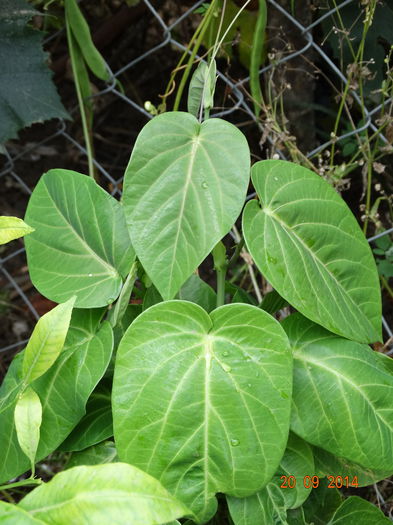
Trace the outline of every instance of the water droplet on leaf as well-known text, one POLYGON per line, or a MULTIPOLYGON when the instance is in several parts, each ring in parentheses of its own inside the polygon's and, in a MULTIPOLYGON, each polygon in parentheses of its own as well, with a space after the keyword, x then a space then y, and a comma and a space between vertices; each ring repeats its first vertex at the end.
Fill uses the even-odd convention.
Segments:
POLYGON ((222 355, 225 357, 229 356, 229 352, 227 351, 223 351, 222 355))
POLYGON ((231 439, 231 445, 234 446, 238 446, 240 443, 238 439, 231 439))
POLYGON ((207 189, 208 187, 208 185, 206 181, 202 182, 202 185, 201 185, 203 189, 207 189))
POLYGON ((222 367, 224 371, 229 373, 231 371, 231 367, 225 364, 222 364, 222 367))

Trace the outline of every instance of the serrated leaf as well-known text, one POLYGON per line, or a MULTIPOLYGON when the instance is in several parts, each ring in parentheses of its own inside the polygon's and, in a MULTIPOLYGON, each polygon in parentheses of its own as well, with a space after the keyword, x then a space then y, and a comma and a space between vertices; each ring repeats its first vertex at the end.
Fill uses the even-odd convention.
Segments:
POLYGON ((134 259, 134 255, 127 230, 122 207, 115 199, 96 184, 91 178, 72 171, 57 169, 44 174, 34 190, 29 202, 26 215, 27 222, 37 229, 26 240, 26 249, 30 275, 33 283, 43 295, 56 302, 62 302, 75 294, 76 298, 75 306, 82 308, 99 307, 113 302, 119 295, 122 285, 122 278, 127 276, 134 259))
POLYGON ((70 322, 72 311, 75 301, 75 297, 73 297, 66 302, 57 306, 40 318, 36 325, 25 350, 23 359, 22 370, 23 379, 26 386, 42 375, 53 365, 63 348, 70 322))
POLYGON ((337 456, 344 457, 369 469, 382 470, 393 469, 393 457, 391 452, 393 447, 393 361, 388 356, 372 351, 369 346, 344 339, 329 332, 298 314, 294 314, 284 320, 282 324, 290 340, 294 355, 294 367, 293 402, 291 420, 291 429, 310 443, 323 448, 337 456))
POLYGON ((192 303, 180 301, 170 301, 153 306, 141 314, 132 324, 121 341, 117 354, 112 398, 115 440, 120 458, 143 469, 157 478, 177 497, 186 503, 198 517, 198 521, 208 520, 215 512, 217 504, 213 494, 220 492, 237 497, 244 497, 262 488, 271 478, 283 454, 287 440, 291 385, 291 356, 285 335, 276 320, 254 306, 239 304, 220 307, 209 315, 200 307, 192 303))
POLYGON ((145 270, 164 299, 172 299, 186 280, 232 226, 241 211, 248 187, 250 158, 246 139, 236 127, 218 118, 208 120, 200 124, 191 114, 180 112, 169 112, 156 117, 143 128, 137 139, 125 175, 123 201, 132 243, 145 270))
MULTIPOLYGON (((97 319, 101 315, 100 311, 77 310, 73 315, 70 328, 63 351, 49 370, 30 385, 40 397, 43 410, 40 441, 37 453, 37 462, 56 449, 64 440, 84 415, 86 402, 107 368, 113 350, 113 337, 111 328, 108 322, 104 322, 97 332, 97 319), (77 338, 79 333, 79 343, 77 338)), ((24 385, 21 372, 23 357, 22 351, 13 361, 0 388, 0 449, 2 453, 0 467, 0 482, 6 481, 23 473, 29 468, 29 462, 21 450, 17 440, 14 422, 14 411, 17 398, 24 385)))
POLYGON ((0 89, 0 144, 11 138, 17 138, 17 132, 21 129, 34 123, 54 118, 69 118, 61 102, 51 78, 52 74, 47 64, 46 55, 42 49, 42 40, 44 33, 30 27, 27 22, 39 13, 23 0, 3 0, 0 4, 0 62, 2 66, 0 89))
POLYGON ((275 475, 264 489, 247 498, 227 498, 230 513, 235 525, 245 525, 287 523, 286 518, 287 510, 298 507, 307 499, 311 490, 304 487, 303 481, 304 476, 314 476, 314 462, 311 447, 304 441, 290 432, 286 450, 275 475), (281 488, 283 475, 292 476, 297 480, 294 488, 281 488))
POLYGON ((37 519, 32 516, 27 512, 15 505, 0 500, 0 525, 46 525, 46 522, 37 519))
POLYGON ((27 387, 18 398, 15 406, 14 417, 17 437, 20 447, 29 459, 32 467, 33 474, 34 470, 35 459, 40 437, 40 428, 42 421, 42 405, 39 397, 31 387, 27 387))
POLYGON ((335 333, 360 342, 373 342, 381 340, 381 301, 378 274, 371 250, 356 220, 345 203, 329 184, 312 171, 289 162, 277 160, 269 160, 255 163, 252 169, 252 180, 261 202, 261 207, 256 200, 248 202, 243 215, 243 230, 247 246, 256 264, 278 293, 305 316, 335 333))
POLYGON ((16 217, 0 216, 0 245, 24 236, 34 231, 35 230, 28 225, 22 220, 16 217))
POLYGON ((69 525, 73 523, 81 523, 82 516, 84 525, 123 525, 128 522, 134 525, 159 525, 170 520, 189 514, 188 509, 167 492, 157 480, 133 466, 122 463, 103 464, 103 465, 75 467, 58 474, 47 483, 35 489, 21 500, 18 506, 50 525, 69 525))

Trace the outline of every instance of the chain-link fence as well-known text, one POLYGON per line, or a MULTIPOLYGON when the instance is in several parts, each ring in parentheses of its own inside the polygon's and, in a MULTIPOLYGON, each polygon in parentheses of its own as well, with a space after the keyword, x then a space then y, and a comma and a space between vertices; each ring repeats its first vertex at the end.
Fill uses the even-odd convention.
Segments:
MULTIPOLYGON (((145 109, 143 102, 133 97, 132 93, 122 92, 117 81, 122 82, 123 78, 136 70, 141 71, 141 67, 162 50, 188 50, 178 37, 180 26, 195 17, 194 11, 203 4, 203 0, 198 1, 175 19, 166 20, 165 16, 149 0, 143 0, 145 7, 144 17, 150 17, 158 29, 156 34, 161 34, 160 40, 152 43, 151 47, 114 71, 110 82, 102 89, 94 94, 94 98, 107 97, 115 98, 126 109, 130 118, 137 118, 142 124, 153 116, 145 109)), ((327 7, 318 11, 319 17, 315 19, 306 27, 276 1, 269 0, 269 14, 274 10, 282 15, 297 34, 297 40, 303 44, 297 49, 292 49, 271 60, 269 64, 260 69, 261 76, 285 64, 291 65, 294 60, 305 55, 311 50, 322 61, 332 80, 344 86, 348 84, 348 78, 324 50, 323 44, 314 40, 314 31, 325 20, 340 13, 343 8, 357 0, 347 0, 331 9, 327 7)), ((83 157, 87 155, 86 150, 70 130, 71 124, 60 120, 53 130, 53 123, 49 126, 50 134, 44 126, 45 136, 39 141, 16 149, 11 147, 6 150, 6 161, 0 172, 0 178, 26 194, 31 194, 31 189, 24 179, 21 166, 25 169, 29 162, 33 162, 35 152, 44 151, 55 141, 61 139, 63 147, 70 145, 83 157)), ((225 99, 225 105, 212 112, 211 117, 223 117, 234 120, 246 117, 260 134, 265 133, 265 140, 269 141, 276 156, 286 158, 281 148, 274 150, 275 143, 270 134, 265 132, 263 119, 256 119, 249 93, 249 76, 234 80, 224 71, 218 71, 219 81, 229 94, 225 99)), ((18 297, 32 321, 39 318, 39 312, 31 298, 32 287, 15 270, 14 259, 21 260, 25 253, 21 243, 16 251, 13 243, 10 250, 0 260, 0 269, 2 281, 2 289, 7 291, 10 297, 18 297)), ((370 108, 365 107, 356 89, 350 88, 350 94, 354 104, 362 106, 361 110, 363 117, 359 126, 353 125, 351 129, 339 136, 333 136, 307 153, 307 158, 313 158, 334 142, 338 143, 352 136, 358 136, 367 129, 373 133, 378 133, 379 139, 388 145, 388 140, 380 131, 376 121, 382 108, 381 103, 370 108)), ((98 173, 113 195, 121 195, 122 178, 114 175, 96 154, 94 163, 98 173)), ((13 332, 15 341, 0 348, 0 353, 21 347, 26 343, 28 334, 16 328, 13 332)), ((392 233, 393 227, 368 239, 371 244, 378 238, 392 233)), ((391 338, 393 333, 385 317, 383 323, 386 338, 391 338)), ((391 110, 392 98, 384 101, 385 107, 391 110)), ((52 167, 57 167, 55 159, 51 159, 52 167)))

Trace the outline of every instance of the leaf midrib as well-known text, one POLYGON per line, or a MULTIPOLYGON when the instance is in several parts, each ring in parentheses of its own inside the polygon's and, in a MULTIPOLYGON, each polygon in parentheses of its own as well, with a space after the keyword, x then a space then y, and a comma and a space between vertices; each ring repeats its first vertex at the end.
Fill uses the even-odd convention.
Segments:
POLYGON ((273 212, 266 214, 262 207, 262 210, 267 217, 271 217, 278 222, 281 226, 289 235, 293 235, 301 244, 304 248, 306 252, 308 252, 316 264, 323 268, 326 272, 334 281, 336 285, 342 292, 344 296, 348 298, 351 303, 362 319, 371 327, 373 332, 375 332, 374 328, 367 317, 365 317, 363 313, 346 289, 342 285, 337 279, 335 275, 331 272, 321 260, 307 245, 303 240, 286 222, 281 219, 273 212))
POLYGON ((58 206, 55 200, 52 196, 47 185, 45 183, 45 188, 47 192, 48 197, 52 202, 55 208, 66 224, 69 228, 79 240, 86 249, 103 267, 107 269, 107 273, 114 277, 118 277, 119 274, 116 268, 100 257, 88 243, 84 237, 77 231, 58 206))

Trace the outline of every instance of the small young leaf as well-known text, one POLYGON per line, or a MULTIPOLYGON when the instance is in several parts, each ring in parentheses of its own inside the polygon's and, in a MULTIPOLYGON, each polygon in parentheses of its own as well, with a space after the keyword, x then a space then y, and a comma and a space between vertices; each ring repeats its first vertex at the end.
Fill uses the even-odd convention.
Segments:
POLYGON ((237 497, 247 496, 262 488, 272 477, 284 452, 287 440, 292 376, 292 359, 285 335, 277 321, 257 307, 241 304, 226 305, 215 310, 209 316, 200 306, 184 301, 169 301, 150 307, 133 322, 123 338, 117 351, 112 399, 115 439, 120 459, 136 465, 159 479, 176 496, 187 503, 201 521, 211 518, 217 508, 215 493, 220 492, 237 497))
POLYGON ((143 128, 136 141, 125 175, 123 202, 132 243, 146 272, 164 299, 172 299, 186 280, 230 229, 240 213, 244 202, 249 181, 250 154, 247 142, 244 136, 235 126, 218 118, 210 119, 200 124, 195 117, 188 113, 175 111, 162 114, 153 119, 143 128))
POLYGON ((392 446, 393 442, 393 360, 387 356, 371 350, 370 346, 345 339, 331 333, 298 314, 294 314, 283 321, 282 325, 290 340, 294 356, 294 376, 291 421, 291 429, 305 440, 334 454, 373 470, 393 470, 392 446))
POLYGON ((72 523, 83 523, 87 525, 123 525, 127 523, 134 525, 158 525, 186 515, 191 515, 186 507, 167 492, 157 480, 133 466, 122 463, 110 463, 101 465, 75 467, 60 473, 53 477, 51 481, 38 487, 22 499, 18 506, 50 525, 68 525, 72 523))
POLYGON ((24 236, 34 231, 34 229, 27 225, 23 220, 16 217, 0 216, 0 245, 24 236))
POLYGON ((134 262, 123 286, 119 297, 114 308, 110 312, 109 320, 112 327, 115 327, 121 320, 124 315, 128 305, 130 301, 130 297, 137 277, 137 266, 135 262, 134 262))
POLYGON ((335 333, 360 342, 373 342, 381 340, 381 298, 378 274, 371 250, 355 218, 345 203, 330 185, 315 173, 301 166, 281 160, 268 160, 255 163, 252 169, 252 180, 260 200, 260 204, 255 200, 248 202, 243 215, 243 231, 247 246, 256 264, 278 293, 305 316, 335 333))
POLYGON ((204 116, 205 120, 209 117, 209 112, 214 103, 214 95, 216 80, 216 64, 214 59, 210 66, 201 61, 192 76, 190 83, 188 97, 188 112, 198 119, 201 111, 204 116))
POLYGON ((40 318, 36 325, 25 350, 24 355, 22 369, 23 379, 26 385, 30 383, 45 373, 52 365, 60 354, 64 344, 69 326, 73 307, 75 302, 75 297, 73 297, 66 302, 57 306, 40 318))
POLYGON ((81 308, 100 307, 112 303, 119 295, 123 281, 129 272, 135 256, 129 238, 122 206, 115 199, 96 184, 91 178, 72 171, 59 169, 50 171, 43 175, 34 190, 29 202, 26 215, 27 222, 37 229, 27 237, 25 242, 30 275, 33 283, 43 295, 56 302, 62 302, 74 295, 78 296, 74 305, 81 308))
POLYGON ((42 420, 42 405, 39 397, 31 387, 27 387, 18 399, 15 408, 14 415, 16 431, 19 444, 22 450, 29 459, 31 464, 32 476, 34 476, 36 454, 40 438, 40 428, 42 420))
POLYGON ((65 14, 73 35, 79 47, 84 59, 93 73, 99 78, 107 82, 111 76, 105 61, 93 43, 88 25, 80 9, 76 0, 65 0, 65 14))
MULTIPOLYGON (((105 322, 98 328, 97 323, 102 314, 101 310, 76 310, 73 314, 69 331, 63 350, 55 362, 46 373, 33 382, 32 386, 40 398, 43 410, 40 441, 37 453, 37 462, 55 450, 64 440, 84 415, 86 402, 107 368, 112 354, 113 346, 113 334, 109 323, 105 322)), ((2 452, 0 466, 0 482, 4 482, 25 472, 30 467, 27 458, 21 451, 16 434, 14 420, 14 411, 18 396, 24 386, 21 370, 24 356, 22 351, 14 359, 0 388, 0 448, 2 452)))

